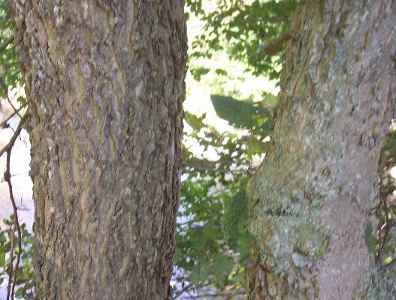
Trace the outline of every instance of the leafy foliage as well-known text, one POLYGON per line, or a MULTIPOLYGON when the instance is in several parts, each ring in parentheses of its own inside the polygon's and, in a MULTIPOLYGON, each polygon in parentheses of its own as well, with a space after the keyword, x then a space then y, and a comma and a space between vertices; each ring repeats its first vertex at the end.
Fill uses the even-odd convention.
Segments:
MULTIPOLYGON (((24 245, 22 251, 19 250, 18 243, 19 242, 16 226, 16 218, 12 215, 10 219, 4 220, 4 224, 8 227, 4 230, 0 228, 0 285, 6 280, 14 281, 16 288, 15 295, 17 299, 31 299, 33 295, 33 270, 31 262, 32 255, 31 250, 32 237, 24 224, 20 227, 21 233, 21 243, 24 245), (15 267, 18 255, 22 261, 16 273, 15 267)), ((0 109, 3 101, 8 101, 11 106, 15 109, 9 97, 9 92, 22 84, 22 76, 16 52, 16 43, 14 35, 15 31, 14 25, 10 16, 9 1, 4 0, 0 0, 0 109)), ((18 97, 19 104, 25 106, 27 101, 22 97, 18 97)), ((9 124, 3 124, 5 128, 9 124)), ((15 135, 20 131, 16 130, 15 135)), ((18 111, 13 111, 15 115, 18 111)))
POLYGON ((13 34, 14 32, 14 27, 10 17, 10 13, 7 1, 1 0, 0 3, 0 98, 6 98, 8 91, 20 84, 22 80, 22 78, 15 49, 15 43, 13 34))
MULTIPOLYGON (((221 133, 206 123, 205 115, 199 116, 185 112, 185 120, 193 131, 184 138, 192 140, 201 147, 203 153, 210 151, 216 153, 218 160, 210 160, 204 157, 198 157, 185 146, 184 153, 184 178, 181 196, 181 207, 177 232, 177 251, 175 259, 175 265, 185 273, 177 280, 186 281, 183 286, 191 285, 195 289, 210 286, 220 291, 231 290, 235 293, 243 292, 246 278, 246 264, 252 242, 247 226, 248 213, 246 194, 246 185, 250 175, 254 170, 254 160, 263 155, 269 145, 267 137, 272 131, 272 111, 279 99, 267 92, 259 103, 219 94, 211 96, 212 103, 218 116, 237 129, 243 130, 244 134, 221 133)), ((193 41, 190 59, 190 71, 195 79, 199 80, 213 70, 218 77, 227 77, 231 75, 223 68, 213 68, 203 62, 220 51, 226 51, 230 58, 243 62, 248 70, 257 75, 266 75, 272 79, 278 79, 282 51, 273 57, 265 55, 264 50, 265 44, 289 30, 289 18, 298 1, 289 0, 279 1, 246 1, 220 0, 216 1, 188 0, 187 2, 191 13, 199 17, 204 23, 203 33, 193 41), (208 10, 208 3, 212 4, 212 8, 208 10)))
MULTIPOLYGON (((237 60, 244 62, 248 65, 248 70, 252 71, 255 75, 267 74, 271 80, 279 78, 279 72, 281 60, 280 56, 273 57, 266 55, 263 50, 269 42, 280 37, 282 33, 290 31, 290 17, 299 2, 298 0, 288 0, 270 1, 258 0, 250 1, 230 0, 226 1, 222 0, 217 0, 210 3, 215 3, 211 10, 203 9, 208 2, 200 0, 187 0, 187 3, 192 13, 201 18, 205 24, 203 33, 194 40, 192 52, 190 59, 193 60, 199 58, 209 58, 217 51, 227 51, 231 58, 237 60)), ((200 66, 192 70, 203 68, 200 66)))
MULTIPOLYGON (((21 224, 23 250, 21 254, 21 262, 16 277, 16 294, 15 292, 16 299, 33 299, 34 291, 34 276, 32 264, 32 236, 28 231, 25 224, 21 224)), ((16 238, 15 231, 13 227, 12 217, 3 221, 6 226, 5 230, 0 228, 0 285, 6 280, 8 280, 10 270, 10 266, 12 247, 14 250, 12 261, 15 261, 18 249, 16 247, 16 238)))
POLYGON ((396 132, 392 126, 390 131, 385 137, 383 141, 378 168, 380 177, 380 201, 374 210, 378 222, 376 230, 369 224, 370 228, 366 228, 365 234, 365 238, 368 248, 371 253, 375 253, 378 264, 386 266, 393 265, 396 261, 396 195, 396 181, 391 171, 396 167, 396 132))
POLYGON ((262 134, 267 134, 271 131, 272 127, 271 120, 271 114, 269 110, 259 106, 257 104, 245 101, 239 101, 231 97, 218 95, 212 95, 211 98, 215 109, 218 116, 226 120, 230 123, 237 128, 255 128, 255 125, 260 125, 259 127, 263 130, 262 134), (256 124, 259 119, 261 124, 256 124))
MULTIPOLYGON (((185 137, 193 141, 205 151, 211 150, 216 153, 217 160, 211 160, 204 157, 199 157, 186 146, 184 148, 184 164, 181 206, 177 228, 177 250, 175 258, 175 264, 180 272, 173 277, 182 284, 181 289, 185 288, 184 283, 196 288, 208 286, 221 290, 232 290, 236 293, 243 291, 245 276, 245 266, 252 240, 247 229, 247 203, 245 190, 249 176, 254 170, 254 158, 263 154, 268 144, 265 139, 272 129, 271 113, 267 106, 269 102, 276 103, 276 97, 267 94, 265 104, 238 100, 230 96, 213 95, 212 100, 217 114, 236 128, 243 129, 244 134, 222 133, 206 123, 206 116, 198 116, 186 111, 185 120, 192 130, 185 137)), ((298 0, 265 1, 261 0, 242 1, 238 0, 218 0, 214 1, 186 0, 190 11, 204 22, 204 32, 194 40, 190 60, 190 72, 198 79, 212 71, 210 66, 197 63, 200 58, 208 58, 220 51, 226 51, 230 58, 246 63, 246 69, 257 75, 267 75, 271 78, 278 78, 281 55, 269 56, 262 52, 266 44, 289 30, 289 18, 298 0), (211 4, 213 8, 204 7, 211 4)), ((21 84, 22 79, 15 53, 15 42, 13 38, 13 26, 10 20, 6 0, 0 0, 0 99, 6 98, 9 90, 21 84)), ((33 274, 31 262, 31 249, 32 237, 23 226, 23 243, 22 266, 17 275, 17 298, 28 299, 33 291, 33 274)), ((0 282, 6 278, 10 247, 10 237, 7 231, 0 231, 0 282)), ((218 77, 226 77, 230 75, 224 68, 218 67, 213 70, 218 77)))
POLYGON ((267 143, 264 138, 270 133, 270 129, 263 125, 263 121, 271 123, 271 116, 269 111, 251 102, 237 100, 233 97, 211 96, 218 115, 245 132, 241 135, 229 132, 221 133, 213 127, 207 124, 205 116, 196 116, 189 112, 185 112, 185 120, 192 129, 191 133, 186 133, 185 139, 191 139, 202 148, 203 154, 210 150, 216 154, 218 160, 210 160, 203 157, 198 157, 185 146, 184 151, 184 176, 181 195, 181 206, 177 228, 177 250, 174 263, 184 272, 184 276, 178 279, 186 281, 185 286, 192 282, 192 287, 199 287, 210 286, 220 290, 231 290, 235 293, 240 293, 245 285, 246 275, 245 265, 248 259, 252 240, 247 227, 248 212, 246 194, 246 187, 249 176, 254 170, 253 164, 254 156, 264 154, 267 143))
MULTIPOLYGON (((278 98, 267 93, 259 103, 224 95, 212 95, 211 99, 217 114, 237 129, 243 129, 244 134, 222 133, 208 124, 205 115, 199 116, 189 112, 185 112, 185 120, 191 129, 191 133, 186 133, 186 140, 192 140, 206 152, 210 150, 216 154, 217 159, 210 159, 197 155, 185 145, 184 150, 184 166, 180 210, 178 214, 177 235, 177 249, 174 262, 177 268, 173 278, 180 284, 174 294, 174 298, 189 288, 195 290, 208 286, 222 291, 231 290, 235 293, 243 292, 245 281, 245 268, 252 240, 247 227, 248 212, 246 194, 246 185, 250 175, 254 170, 254 159, 265 152, 268 145, 267 136, 271 134, 272 126, 272 108, 276 105, 278 98)), ((230 58, 244 63, 247 70, 256 75, 265 75, 272 79, 278 79, 282 57, 282 50, 273 56, 264 51, 268 45, 290 31, 290 17, 300 0, 219 0, 213 1, 197 0, 186 0, 189 11, 204 22, 203 32, 193 41, 190 56, 190 72, 198 80, 212 71, 219 77, 226 77, 230 75, 223 67, 204 66, 201 59, 210 58, 219 52, 226 52, 230 58)), ((396 231, 394 225, 396 218, 396 205, 385 197, 375 211, 382 231, 368 224, 365 231, 365 238, 371 252, 375 252, 385 266, 395 263, 394 250, 396 246, 396 231)), ((9 90, 21 84, 22 77, 18 65, 13 37, 13 26, 10 20, 6 0, 0 0, 0 99, 6 99, 9 90)), ((20 299, 30 299, 34 291, 33 284, 34 277, 31 260, 32 237, 23 225, 23 242, 22 265, 17 275, 17 287, 16 296, 20 299)), ((8 278, 11 244, 15 238, 10 221, 6 221, 8 229, 0 231, 0 284, 8 278)), ((383 151, 386 157, 395 157, 396 141, 393 133, 384 145, 383 151)), ((389 191, 383 191, 384 196, 392 194, 395 189, 395 183, 391 182, 389 191)), ((387 165, 395 166, 395 161, 386 161, 387 165)))
MULTIPOLYGON (((246 225, 246 200, 241 196, 245 187, 243 178, 246 178, 246 170, 240 166, 234 166, 238 169, 231 173, 227 171, 233 160, 226 160, 223 155, 223 161, 212 165, 208 168, 201 168, 187 167, 185 175, 189 177, 183 183, 181 197, 181 209, 179 213, 179 221, 177 227, 177 250, 174 263, 185 272, 187 276, 184 280, 191 281, 195 284, 201 286, 210 285, 222 290, 227 287, 231 287, 235 290, 241 289, 242 276, 247 255, 242 257, 239 253, 247 253, 249 238, 246 225), (233 218, 235 212, 239 214, 240 218, 233 218)), ((236 139, 232 139, 225 144, 231 153, 237 146, 236 139)), ((243 156, 240 160, 246 160, 243 156)))

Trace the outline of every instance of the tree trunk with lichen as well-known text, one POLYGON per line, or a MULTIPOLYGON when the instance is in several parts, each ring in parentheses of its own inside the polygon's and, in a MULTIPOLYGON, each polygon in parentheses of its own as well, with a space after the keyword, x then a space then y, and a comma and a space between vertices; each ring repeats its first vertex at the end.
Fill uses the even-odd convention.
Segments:
POLYGON ((186 55, 186 39, 184 1, 89 0, 73 1, 49 0, 16 0, 12 2, 19 40, 19 50, 25 79, 30 118, 29 125, 32 149, 31 174, 34 183, 35 221, 34 263, 37 279, 38 299, 140 299, 167 299, 175 244, 175 223, 179 189, 180 141, 182 130, 182 108, 186 55))
POLYGON ((293 22, 294 37, 288 46, 281 81, 281 99, 276 115, 272 149, 268 154, 266 160, 250 184, 250 230, 256 238, 256 246, 253 254, 255 263, 250 280, 249 292, 252 299, 393 299, 396 294, 396 270, 392 259, 396 258, 396 232, 391 223, 393 204, 385 196, 395 189, 386 190, 383 173, 389 171, 390 156, 395 155, 396 151, 385 149, 394 134, 390 125, 396 111, 396 2, 387 0, 365 1, 324 0, 320 1, 307 1, 299 9, 293 22), (383 217, 386 210, 389 217, 383 217))

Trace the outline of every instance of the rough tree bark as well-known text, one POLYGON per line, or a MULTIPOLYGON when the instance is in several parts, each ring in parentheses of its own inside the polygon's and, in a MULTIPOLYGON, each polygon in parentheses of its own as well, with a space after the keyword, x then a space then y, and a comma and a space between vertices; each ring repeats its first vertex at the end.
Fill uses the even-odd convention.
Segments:
POLYGON ((320 1, 307 1, 298 11, 294 20, 294 40, 289 42, 281 82, 281 101, 277 112, 273 139, 274 147, 268 154, 268 158, 250 184, 250 230, 256 236, 255 267, 250 282, 250 299, 394 299, 396 292, 396 271, 391 267, 378 267, 381 263, 376 259, 378 248, 370 251, 370 242, 376 238, 375 233, 378 223, 374 212, 381 202, 378 169, 382 144, 390 129, 390 123, 396 111, 396 2, 385 0, 361 1, 324 0, 320 1))
POLYGON ((175 242, 174 237, 179 187, 180 147, 186 54, 186 36, 183 0, 89 0, 73 1, 51 0, 13 0, 12 4, 20 40, 19 45, 30 111, 31 163, 31 175, 34 183, 35 221, 34 264, 37 277, 38 299, 167 299, 175 242))

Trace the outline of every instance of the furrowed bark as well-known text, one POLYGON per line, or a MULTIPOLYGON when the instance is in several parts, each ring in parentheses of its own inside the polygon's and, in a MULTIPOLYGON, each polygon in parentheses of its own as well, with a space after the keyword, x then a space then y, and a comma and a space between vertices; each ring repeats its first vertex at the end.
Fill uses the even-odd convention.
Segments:
POLYGON ((274 148, 250 185, 251 190, 250 209, 251 216, 250 229, 257 239, 255 254, 256 266, 250 280, 250 299, 393 299, 395 293, 395 271, 380 269, 375 258, 375 251, 370 251, 370 241, 378 223, 372 210, 380 204, 379 171, 379 161, 382 145, 396 110, 396 6, 394 1, 324 1, 306 1, 296 14, 292 31, 297 33, 294 40, 289 42, 281 82, 281 101, 277 113, 274 132, 274 148))
POLYGON ((186 56, 186 40, 184 0, 151 1, 133 0, 85 0, 77 1, 47 0, 14 0, 12 4, 18 33, 19 49, 25 80, 30 112, 29 130, 32 148, 31 175, 34 183, 35 219, 34 265, 37 277, 38 299, 166 299, 169 294, 169 287, 175 243, 174 235, 179 188, 179 173, 181 153, 182 113, 186 56))

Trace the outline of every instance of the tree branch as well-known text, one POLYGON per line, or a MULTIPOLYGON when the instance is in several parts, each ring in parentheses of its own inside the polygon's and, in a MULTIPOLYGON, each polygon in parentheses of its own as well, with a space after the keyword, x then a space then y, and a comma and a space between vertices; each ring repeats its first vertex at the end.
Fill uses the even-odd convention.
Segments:
POLYGON ((1 149, 0 150, 0 157, 5 153, 10 151, 12 148, 16 140, 20 134, 22 129, 23 125, 27 118, 27 117, 26 113, 22 118, 18 126, 10 140, 7 145, 6 145, 1 149))
POLYGON ((8 94, 8 91, 7 93, 7 100, 9 104, 12 108, 17 115, 18 113, 18 115, 21 119, 22 117, 19 113, 19 110, 17 109, 16 108, 13 104, 8 94))
POLYGON ((175 300, 177 299, 190 289, 194 288, 194 287, 193 283, 190 283, 188 284, 183 288, 176 293, 174 295, 172 299, 175 300))
POLYGON ((8 271, 7 270, 8 276, 7 295, 6 299, 9 300, 11 292, 13 279, 14 260, 14 232, 11 224, 10 226, 9 238, 10 240, 10 261, 8 271))
POLYGON ((22 109, 26 107, 26 105, 24 105, 22 106, 16 110, 15 110, 7 117, 0 123, 0 129, 4 128, 8 127, 6 126, 8 121, 16 115, 18 114, 19 116, 19 113, 22 109))
POLYGON ((13 253, 11 253, 9 281, 7 293, 7 300, 14 299, 15 291, 15 287, 17 278, 17 274, 19 269, 20 258, 22 251, 22 235, 20 226, 19 221, 17 207, 15 201, 11 179, 10 165, 12 149, 16 139, 19 135, 21 131, 23 122, 26 118, 24 117, 19 124, 17 129, 8 145, 6 149, 7 155, 6 170, 4 174, 4 178, 8 185, 11 203, 13 208, 14 218, 14 224, 17 231, 17 235, 18 249, 16 259, 15 270, 13 264, 13 253), (11 285, 11 291, 9 290, 11 285))

